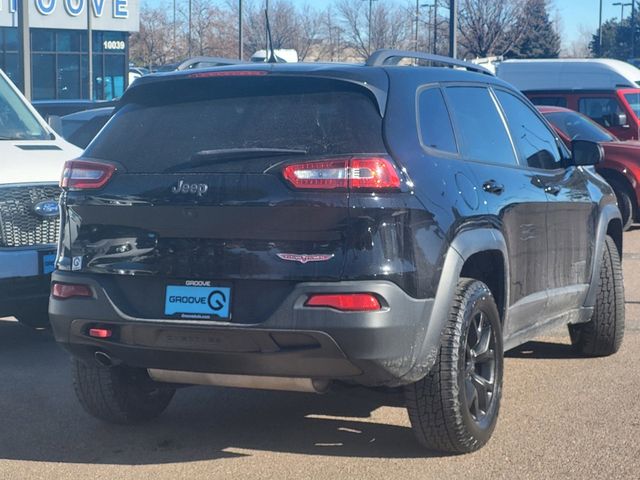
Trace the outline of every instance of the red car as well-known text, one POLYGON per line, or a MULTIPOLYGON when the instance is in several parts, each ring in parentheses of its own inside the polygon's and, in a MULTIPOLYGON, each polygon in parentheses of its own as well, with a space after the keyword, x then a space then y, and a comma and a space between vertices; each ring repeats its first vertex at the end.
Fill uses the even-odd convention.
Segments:
POLYGON ((615 192, 623 219, 625 231, 634 222, 639 220, 640 190, 640 141, 621 141, 611 133, 580 113, 561 107, 537 106, 538 109, 554 127, 560 137, 569 148, 572 140, 588 140, 600 143, 604 149, 605 153, 604 162, 595 167, 599 174, 606 179, 615 192))

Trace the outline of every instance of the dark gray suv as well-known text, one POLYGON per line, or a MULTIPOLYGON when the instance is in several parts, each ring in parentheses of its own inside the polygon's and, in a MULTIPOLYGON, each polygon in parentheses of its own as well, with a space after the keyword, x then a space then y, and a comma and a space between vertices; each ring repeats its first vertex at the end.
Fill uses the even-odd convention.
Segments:
POLYGON ((72 353, 75 390, 86 411, 101 419, 119 424, 149 420, 164 411, 180 383, 323 392, 333 382, 404 388, 410 420, 420 442, 430 449, 465 453, 480 448, 491 436, 499 414, 504 352, 557 325, 568 325, 577 352, 592 356, 613 354, 620 347, 625 323, 621 265, 622 223, 612 190, 593 170, 603 155, 597 144, 577 140, 570 153, 531 104, 513 88, 476 65, 410 52, 378 51, 364 65, 308 64, 242 65, 146 76, 126 91, 113 116, 81 158, 67 163, 62 180, 62 234, 52 286, 50 317, 57 341, 72 353), (396 65, 409 56, 416 66, 396 65))

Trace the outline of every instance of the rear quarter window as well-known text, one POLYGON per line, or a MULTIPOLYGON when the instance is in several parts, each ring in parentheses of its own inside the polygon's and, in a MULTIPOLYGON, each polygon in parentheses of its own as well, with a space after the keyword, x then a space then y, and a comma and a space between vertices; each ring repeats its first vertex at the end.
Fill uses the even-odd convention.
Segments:
POLYGON ((419 132, 422 145, 429 148, 449 153, 457 153, 457 146, 448 110, 440 88, 436 87, 432 87, 421 90, 418 94, 418 110, 419 132))
MULTIPOLYGON (((327 156, 360 153, 385 153, 382 132, 382 119, 373 97, 362 87, 341 81, 321 79, 272 77, 248 78, 225 78, 178 80, 143 86, 130 102, 121 108, 85 152, 88 157, 113 161, 123 164, 129 172, 149 173, 162 171, 189 160, 198 152, 220 149, 265 148, 305 150, 309 156, 327 156)), ((197 171, 211 171, 204 166, 197 171)))

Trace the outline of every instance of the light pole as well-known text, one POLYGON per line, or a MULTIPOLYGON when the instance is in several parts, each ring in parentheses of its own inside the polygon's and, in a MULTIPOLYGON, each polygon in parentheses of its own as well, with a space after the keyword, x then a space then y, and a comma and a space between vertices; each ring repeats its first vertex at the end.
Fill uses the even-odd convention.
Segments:
POLYGON ((614 6, 620 6, 621 8, 620 24, 622 24, 624 16, 624 8, 627 6, 632 6, 632 3, 619 2, 615 2, 611 4, 614 6))
POLYGON ((428 19, 426 22, 427 26, 431 23, 431 9, 437 5, 425 4, 420 4, 418 0, 416 2, 415 26, 415 50, 418 51, 419 49, 419 26, 420 8, 429 8, 428 19))
POLYGON ((173 44, 174 60, 176 56, 176 54, 175 56, 176 50, 176 0, 173 0, 173 44))
POLYGON ((450 26, 449 30, 449 54, 453 59, 457 58, 457 27, 458 23, 457 18, 457 0, 450 0, 450 15, 449 22, 450 26))
POLYGON ((416 0, 415 21, 415 41, 414 50, 417 52, 419 49, 418 45, 419 39, 419 21, 420 5, 419 1, 421 0, 416 0))
POLYGON ((438 19, 437 21, 438 13, 438 0, 434 0, 433 9, 433 55, 437 54, 437 48, 438 28, 438 19))
POLYGON ((192 0, 189 0, 188 3, 188 56, 191 57, 192 55, 192 0))
POLYGON ((238 26, 238 56, 240 60, 243 60, 243 26, 242 22, 243 4, 242 0, 239 0, 238 26))
MULTIPOLYGON (((265 25, 265 62, 267 61, 270 55, 269 52, 269 36, 268 32, 266 28, 266 22, 265 25)), ((269 0, 265 0, 265 9, 266 15, 268 18, 269 8, 269 0)))
POLYGON ((371 52, 371 36, 372 18, 372 14, 373 2, 378 0, 368 0, 369 5, 368 6, 368 44, 367 53, 370 54, 371 52))
POLYGON ((92 14, 91 10, 92 6, 92 2, 87 2, 87 26, 88 48, 88 92, 89 100, 93 100, 94 95, 93 93, 94 89, 93 66, 93 39, 92 35, 93 31, 92 26, 92 14))
POLYGON ((631 5, 632 10, 631 17, 631 56, 634 60, 636 56, 635 40, 636 36, 636 19, 635 4, 635 0, 632 0, 631 5))
POLYGON ((427 35, 429 40, 427 46, 426 50, 435 53, 434 48, 431 44, 432 40, 431 30, 434 25, 433 18, 435 7, 435 5, 424 4, 421 6, 428 9, 428 19, 426 23, 428 27, 427 35))
POLYGON ((602 21, 603 1, 601 0, 599 2, 599 13, 598 44, 598 56, 602 58, 602 21))
POLYGON ((30 33, 29 10, 29 2, 26 0, 20 0, 18 7, 19 43, 19 55, 21 71, 23 91, 25 97, 30 101, 32 97, 31 78, 32 80, 31 69, 31 50, 30 33))

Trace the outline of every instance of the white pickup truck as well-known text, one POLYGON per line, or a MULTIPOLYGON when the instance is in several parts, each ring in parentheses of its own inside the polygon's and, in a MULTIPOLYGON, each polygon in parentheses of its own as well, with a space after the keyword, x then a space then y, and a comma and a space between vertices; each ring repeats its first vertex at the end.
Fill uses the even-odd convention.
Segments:
POLYGON ((60 229, 58 202, 60 191, 58 184, 64 162, 79 155, 81 150, 65 141, 48 126, 4 73, 0 69, 0 317, 14 316, 24 324, 34 327, 46 327, 48 323, 47 310, 50 274, 55 265, 56 245, 60 229))

